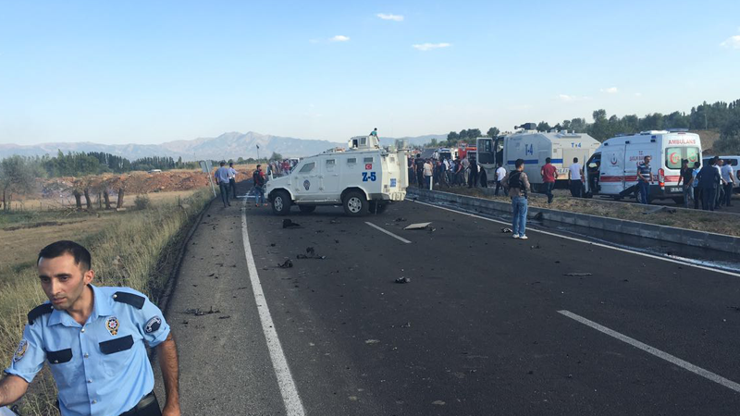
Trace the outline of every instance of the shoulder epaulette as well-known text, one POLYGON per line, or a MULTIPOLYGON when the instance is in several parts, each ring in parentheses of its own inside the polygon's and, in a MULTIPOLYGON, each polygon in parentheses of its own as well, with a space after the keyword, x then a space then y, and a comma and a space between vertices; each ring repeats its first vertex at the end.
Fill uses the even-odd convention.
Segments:
POLYGON ((142 296, 126 292, 119 291, 114 293, 112 297, 114 301, 128 304, 140 310, 144 305, 146 299, 142 296))
POLYGON ((27 315, 28 319, 28 323, 32 325, 36 319, 46 314, 52 313, 53 309, 52 304, 46 303, 36 307, 30 311, 27 315))

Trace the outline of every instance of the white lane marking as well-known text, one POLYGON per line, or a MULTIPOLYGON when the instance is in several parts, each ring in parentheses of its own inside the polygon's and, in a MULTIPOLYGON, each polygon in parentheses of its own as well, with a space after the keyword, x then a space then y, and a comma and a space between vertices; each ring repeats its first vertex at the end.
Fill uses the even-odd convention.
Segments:
POLYGON ((246 200, 244 200, 242 210, 242 233, 244 249, 249 274, 258 311, 269 352, 286 410, 286 414, 290 416, 304 416, 305 412, 293 379, 274 324, 270 313, 257 271, 251 248, 248 234, 246 212, 246 200))
POLYGON ((698 375, 715 382, 737 392, 740 392, 740 384, 737 383, 685 361, 672 355, 655 348, 615 331, 566 310, 560 310, 559 313, 610 336, 651 354, 698 375))
MULTIPOLYGON (((527 227, 527 231, 531 231, 540 233, 573 241, 592 245, 622 252, 641 256, 690 267, 711 271, 736 277, 740 277, 740 274, 733 272, 681 261, 641 252, 631 250, 590 241, 574 237, 568 236, 533 228, 527 227)), ((413 201, 416 203, 472 217, 511 226, 511 223, 493 219, 474 214, 459 211, 452 209, 418 201, 413 201)))
POLYGON ((404 243, 409 244, 412 242, 410 241, 390 232, 374 224, 369 222, 364 222, 368 225, 386 234, 403 242, 404 243))

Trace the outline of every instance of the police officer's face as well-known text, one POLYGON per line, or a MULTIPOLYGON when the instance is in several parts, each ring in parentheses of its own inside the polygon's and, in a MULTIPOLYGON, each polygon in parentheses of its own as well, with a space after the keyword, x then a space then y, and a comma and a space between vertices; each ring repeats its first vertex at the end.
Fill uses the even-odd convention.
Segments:
POLYGON ((56 310, 66 310, 73 306, 79 300, 85 289, 87 284, 91 282, 95 273, 91 270, 84 272, 81 268, 82 264, 75 264, 74 257, 68 253, 61 256, 47 259, 43 258, 39 261, 38 268, 39 277, 42 288, 56 310))

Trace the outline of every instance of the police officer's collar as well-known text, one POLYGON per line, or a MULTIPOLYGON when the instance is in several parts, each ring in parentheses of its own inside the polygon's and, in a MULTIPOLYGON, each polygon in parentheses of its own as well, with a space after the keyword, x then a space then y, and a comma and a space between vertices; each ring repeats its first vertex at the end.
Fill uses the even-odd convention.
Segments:
MULTIPOLYGON (((93 292, 93 309, 87 321, 91 322, 101 316, 109 316, 113 314, 113 307, 111 298, 94 285, 89 285, 93 292)), ((70 327, 80 326, 67 312, 54 309, 48 321, 48 326, 61 324, 70 327)))

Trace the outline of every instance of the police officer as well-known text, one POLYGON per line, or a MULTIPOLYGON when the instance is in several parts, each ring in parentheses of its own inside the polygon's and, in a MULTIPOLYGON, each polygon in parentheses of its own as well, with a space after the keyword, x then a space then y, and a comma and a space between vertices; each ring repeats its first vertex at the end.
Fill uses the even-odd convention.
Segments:
POLYGON ((58 389, 58 403, 62 416, 120 416, 180 416, 178 388, 178 363, 175 343, 170 333, 170 328, 159 309, 142 294, 129 288, 115 287, 97 287, 92 285, 95 274, 91 267, 91 256, 87 249, 73 241, 58 241, 46 247, 38 254, 37 266, 41 287, 50 301, 35 308, 29 313, 22 339, 4 378, 0 382, 0 406, 17 401, 27 390, 29 384, 47 360, 58 389), (153 393, 154 381, 153 371, 147 356, 145 344, 155 349, 159 358, 166 391, 166 401, 162 414, 153 393))

